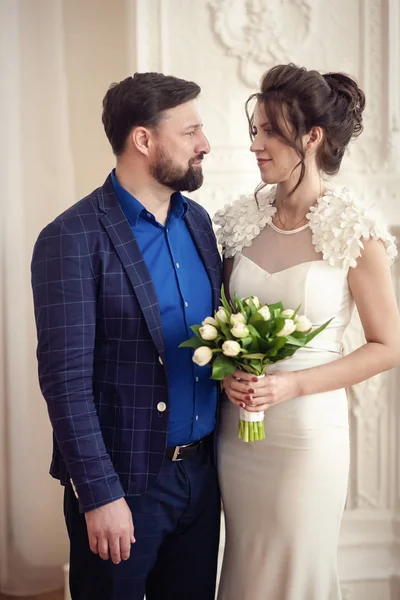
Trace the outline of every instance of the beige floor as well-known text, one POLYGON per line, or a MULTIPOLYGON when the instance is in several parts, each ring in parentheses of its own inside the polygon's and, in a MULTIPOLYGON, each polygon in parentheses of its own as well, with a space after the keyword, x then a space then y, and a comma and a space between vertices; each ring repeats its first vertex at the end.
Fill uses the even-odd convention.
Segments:
POLYGON ((0 600, 63 600, 64 596, 63 590, 54 592, 35 596, 31 596, 22 598, 14 596, 11 596, 0 594, 0 600))

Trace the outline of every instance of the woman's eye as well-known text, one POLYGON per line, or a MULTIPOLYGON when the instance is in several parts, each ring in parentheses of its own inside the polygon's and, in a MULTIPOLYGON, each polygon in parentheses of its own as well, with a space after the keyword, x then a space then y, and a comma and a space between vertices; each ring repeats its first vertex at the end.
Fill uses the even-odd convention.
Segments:
POLYGON ((257 129, 254 125, 251 130, 251 133, 254 138, 257 134, 257 129))

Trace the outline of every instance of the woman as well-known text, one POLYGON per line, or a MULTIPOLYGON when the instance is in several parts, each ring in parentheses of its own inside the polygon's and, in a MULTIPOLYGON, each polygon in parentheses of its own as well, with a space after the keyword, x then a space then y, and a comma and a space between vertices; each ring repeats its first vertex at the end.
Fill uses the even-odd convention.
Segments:
POLYGON ((396 254, 394 239, 376 216, 364 208, 347 190, 335 190, 327 187, 324 176, 338 173, 347 144, 361 133, 365 96, 352 79, 340 73, 321 74, 291 65, 279 65, 264 74, 260 92, 248 99, 247 110, 252 138, 251 151, 255 154, 263 183, 254 195, 242 197, 215 216, 220 241, 224 249, 226 289, 243 297, 255 294, 264 303, 282 302, 287 309, 300 305, 315 327, 334 317, 327 329, 288 360, 270 367, 263 381, 240 371, 223 381, 227 397, 223 403, 219 439, 219 468, 226 523, 226 544, 218 600, 339 600, 341 596, 337 572, 338 533, 345 503, 349 468, 349 438, 346 388, 397 365, 400 357, 400 321, 390 274, 390 261, 396 254), (266 440, 245 445, 237 436, 239 406, 250 411, 265 411, 266 440), (343 358, 341 339, 356 304, 365 333, 366 344, 343 358), (264 189, 264 184, 275 184, 273 188, 264 189), (256 102, 250 114, 250 102, 256 102))

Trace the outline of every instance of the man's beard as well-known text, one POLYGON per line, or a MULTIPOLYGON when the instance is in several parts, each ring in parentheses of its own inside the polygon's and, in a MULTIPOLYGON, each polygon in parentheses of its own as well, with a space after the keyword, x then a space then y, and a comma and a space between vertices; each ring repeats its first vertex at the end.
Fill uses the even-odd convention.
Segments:
POLYGON ((192 162, 203 159, 203 154, 199 154, 191 159, 186 170, 179 166, 165 153, 163 149, 158 148, 154 162, 150 167, 150 173, 157 182, 175 191, 186 191, 191 192, 200 188, 203 182, 203 173, 201 167, 193 167, 192 162))

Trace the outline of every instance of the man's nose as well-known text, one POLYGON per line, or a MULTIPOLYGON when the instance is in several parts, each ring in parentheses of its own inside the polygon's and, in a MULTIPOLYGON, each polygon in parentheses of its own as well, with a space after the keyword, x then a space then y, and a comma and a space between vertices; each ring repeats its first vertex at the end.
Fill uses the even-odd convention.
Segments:
POLYGON ((210 151, 210 145, 207 138, 206 137, 202 132, 201 134, 201 138, 196 146, 195 151, 199 153, 208 154, 210 151))

